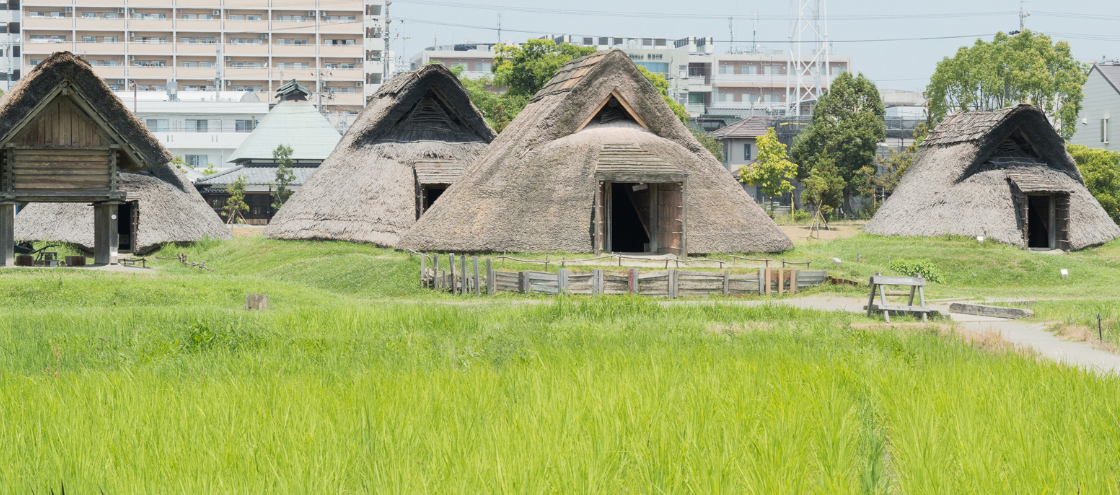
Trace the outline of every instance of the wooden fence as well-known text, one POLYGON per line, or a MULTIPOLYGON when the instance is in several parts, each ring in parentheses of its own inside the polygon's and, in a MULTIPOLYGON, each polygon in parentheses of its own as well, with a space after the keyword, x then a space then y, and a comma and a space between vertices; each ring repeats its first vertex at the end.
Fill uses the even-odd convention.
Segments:
POLYGON ((494 269, 491 259, 486 259, 480 268, 479 258, 449 255, 442 259, 439 255, 421 255, 421 283, 423 287, 459 294, 492 295, 501 292, 519 293, 607 295, 634 294, 666 298, 746 295, 796 294, 800 290, 825 283, 828 272, 791 269, 761 269, 754 273, 732 274, 727 270, 716 272, 697 272, 672 269, 644 272, 636 268, 617 270, 593 269, 589 271, 574 272, 564 267, 555 273, 534 271, 511 272, 494 269))

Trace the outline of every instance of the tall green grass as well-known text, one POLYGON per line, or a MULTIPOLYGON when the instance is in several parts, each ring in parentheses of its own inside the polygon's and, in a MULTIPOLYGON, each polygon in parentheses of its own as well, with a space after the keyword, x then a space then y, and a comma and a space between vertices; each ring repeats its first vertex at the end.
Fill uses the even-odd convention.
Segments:
POLYGON ((0 492, 43 492, 62 483, 76 493, 202 492, 385 493, 575 492, 818 493, 1007 493, 1025 491, 1104 493, 1117 491, 1120 440, 1115 433, 1120 382, 1016 355, 993 354, 932 334, 853 331, 848 315, 796 311, 788 308, 709 306, 663 308, 649 301, 624 298, 525 306, 328 305, 262 313, 182 307, 45 309, 8 314, 0 323, 0 492))

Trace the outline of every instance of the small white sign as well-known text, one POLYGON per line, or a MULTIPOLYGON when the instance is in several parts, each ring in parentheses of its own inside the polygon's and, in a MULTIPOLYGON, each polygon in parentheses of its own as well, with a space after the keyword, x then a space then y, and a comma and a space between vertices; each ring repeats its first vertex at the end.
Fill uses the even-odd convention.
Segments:
POLYGON ((1060 274, 1061 272, 1061 278, 1063 279, 1067 279, 1069 278, 1069 274, 1067 269, 1061 269, 1060 274))
POLYGON ((978 242, 983 243, 985 238, 984 236, 977 236, 976 238, 978 242))
POLYGON ((838 258, 833 258, 834 263, 838 265, 842 264, 842 261, 838 258))

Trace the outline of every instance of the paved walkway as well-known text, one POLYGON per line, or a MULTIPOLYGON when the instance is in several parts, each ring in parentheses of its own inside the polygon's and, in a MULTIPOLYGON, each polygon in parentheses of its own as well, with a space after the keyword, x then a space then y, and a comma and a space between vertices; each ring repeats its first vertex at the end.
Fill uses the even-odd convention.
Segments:
MULTIPOLYGON (((1041 356, 1054 361, 1080 367, 1090 372, 1120 375, 1120 356, 1092 347, 1087 343, 1064 341, 1047 330, 1044 323, 1026 322, 989 317, 957 314, 949 314, 948 307, 934 304, 929 306, 949 316, 959 326, 970 331, 984 333, 996 333, 1005 340, 1017 346, 1037 351, 1041 356)), ((781 304, 807 309, 864 313, 865 299, 842 297, 812 296, 803 298, 735 302, 729 303, 747 306, 758 306, 768 304, 781 304)), ((697 301, 692 304, 703 304, 707 301, 697 301)), ((679 304, 690 304, 688 301, 679 304)))

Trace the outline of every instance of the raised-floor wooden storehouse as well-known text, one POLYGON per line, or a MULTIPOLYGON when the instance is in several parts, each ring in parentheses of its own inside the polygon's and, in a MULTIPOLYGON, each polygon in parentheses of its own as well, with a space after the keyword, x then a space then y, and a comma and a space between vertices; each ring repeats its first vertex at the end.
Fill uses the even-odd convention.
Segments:
POLYGON ((991 240, 1028 249, 1051 250, 1076 250, 1105 243, 1120 236, 1120 230, 1088 190, 1075 163, 1066 151, 1064 142, 1040 109, 1029 105, 1020 105, 996 111, 959 113, 939 124, 922 144, 910 167, 896 189, 865 228, 865 232, 878 235, 921 236, 958 235, 972 237, 983 236, 991 240))
POLYGON ((282 239, 312 239, 364 242, 393 247, 399 239, 461 174, 465 166, 474 160, 494 138, 494 134, 455 76, 441 65, 430 65, 418 70, 398 75, 382 86, 336 148, 311 177, 278 212, 264 232, 264 236, 282 239))
POLYGON ((173 158, 139 120, 132 114, 82 59, 66 51, 49 56, 0 99, 0 252, 4 266, 12 264, 13 240, 66 242, 92 249, 96 263, 115 263, 119 247, 133 251, 149 249, 163 242, 192 241, 205 237, 229 238, 228 232, 186 178, 168 163, 173 158), (13 219, 15 205, 25 205, 13 219))
POLYGON ((691 134, 625 53, 617 50, 594 53, 566 64, 530 103, 401 240, 399 248, 477 252, 588 252, 601 251, 676 254, 723 252, 775 252, 793 248, 792 243, 714 157, 691 134))

